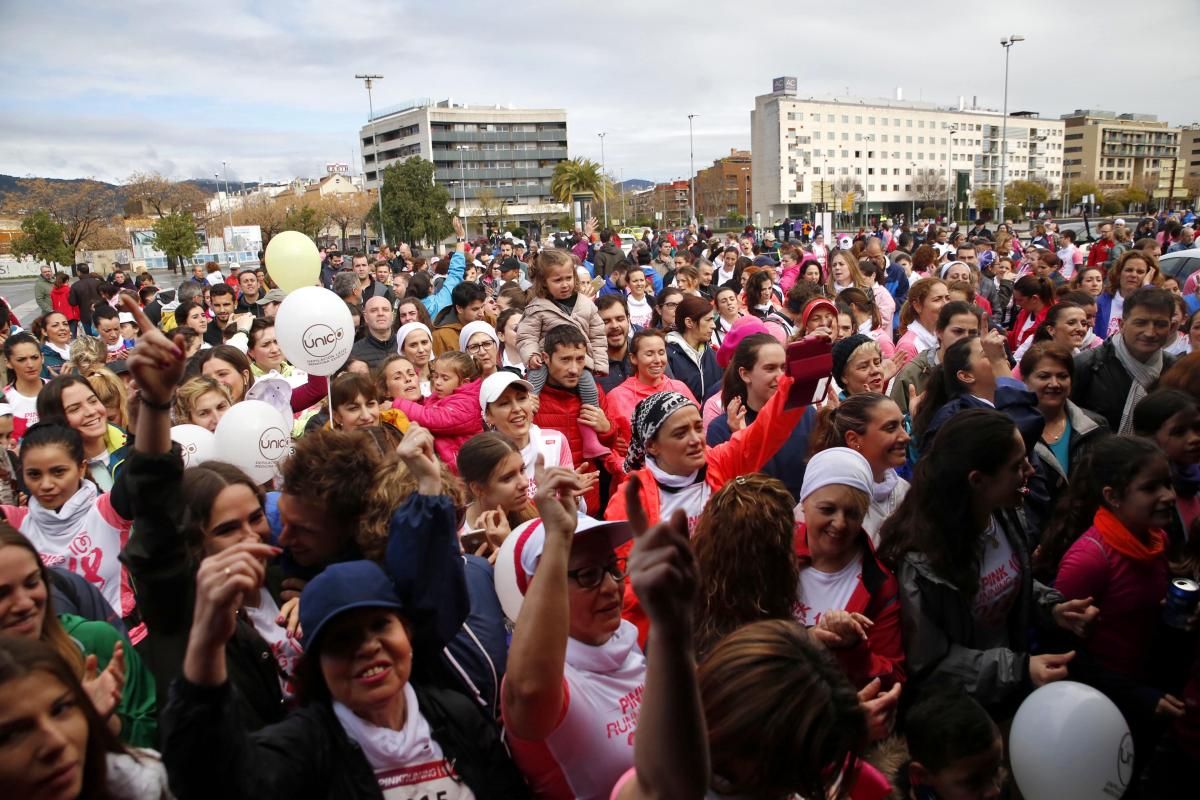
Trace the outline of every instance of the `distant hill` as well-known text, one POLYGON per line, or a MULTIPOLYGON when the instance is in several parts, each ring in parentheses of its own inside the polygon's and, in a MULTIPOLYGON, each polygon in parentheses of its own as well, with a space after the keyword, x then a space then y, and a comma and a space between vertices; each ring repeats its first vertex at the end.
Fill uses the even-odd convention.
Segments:
POLYGON ((623 191, 633 192, 640 191, 651 188, 656 185, 654 181, 650 181, 642 179, 628 179, 618 184, 618 188, 623 191))
MULTIPOLYGON (((21 182, 27 178, 0 174, 0 203, 9 194, 19 192, 21 182)), ((72 184, 86 182, 84 181, 99 183, 117 190, 119 202, 123 205, 126 199, 121 185, 81 178, 77 179, 63 179, 50 178, 44 179, 52 183, 72 184)), ((206 178, 190 179, 183 182, 193 185, 206 194, 212 194, 218 191, 218 181, 206 178)), ((250 189, 256 188, 259 182, 246 182, 243 187, 250 189)), ((231 189, 236 190, 242 188, 244 184, 231 182, 231 189)))

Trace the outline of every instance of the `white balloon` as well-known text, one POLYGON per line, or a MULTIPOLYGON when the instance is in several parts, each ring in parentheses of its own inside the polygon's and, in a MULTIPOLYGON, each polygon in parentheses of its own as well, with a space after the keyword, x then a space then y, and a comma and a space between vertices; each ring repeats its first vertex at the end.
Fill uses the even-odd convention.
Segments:
POLYGON ((170 432, 171 440, 181 445, 184 468, 193 467, 208 461, 214 460, 217 447, 214 434, 205 428, 194 424, 181 424, 172 427, 170 432))
POLYGON ((313 286, 306 286, 294 290, 286 296, 278 309, 275 322, 275 331, 278 342, 289 362, 298 368, 312 374, 323 376, 331 375, 347 361, 354 342, 353 320, 345 301, 329 290, 313 286))
POLYGON ((231 463, 243 470, 257 483, 265 483, 277 475, 279 466, 292 450, 290 431, 292 425, 277 410, 265 402, 257 400, 243 400, 230 408, 220 420, 215 434, 216 458, 231 463))
POLYGON ((1132 773, 1134 750, 1129 728, 1120 711, 1104 694, 1089 686, 1074 681, 1058 681, 1036 689, 1022 704, 1014 717, 1010 737, 1010 757, 1017 786, 1026 800, 1116 800, 1125 792, 1132 773))

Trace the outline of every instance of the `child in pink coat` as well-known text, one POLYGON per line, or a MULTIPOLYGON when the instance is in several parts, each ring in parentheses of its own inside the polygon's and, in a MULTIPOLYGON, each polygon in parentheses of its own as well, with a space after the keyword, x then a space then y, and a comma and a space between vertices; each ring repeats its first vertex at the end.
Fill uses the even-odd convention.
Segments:
POLYGON ((457 453, 466 441, 483 431, 479 402, 481 384, 473 358, 460 351, 450 351, 438 357, 431 366, 432 384, 432 395, 420 402, 399 398, 392 400, 393 408, 400 410, 412 421, 430 430, 434 436, 434 446, 439 458, 457 475, 457 453))

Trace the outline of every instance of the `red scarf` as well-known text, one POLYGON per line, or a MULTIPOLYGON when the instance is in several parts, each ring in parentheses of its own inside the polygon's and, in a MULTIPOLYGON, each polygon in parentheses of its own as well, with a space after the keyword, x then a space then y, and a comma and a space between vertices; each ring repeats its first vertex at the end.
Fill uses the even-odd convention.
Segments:
POLYGON ((1143 542, 1133 535, 1113 513, 1102 506, 1094 515, 1093 524, 1100 533, 1103 540, 1110 547, 1126 557, 1139 562, 1146 562, 1154 560, 1162 556, 1165 550, 1165 533, 1161 530, 1150 530, 1149 542, 1143 542))

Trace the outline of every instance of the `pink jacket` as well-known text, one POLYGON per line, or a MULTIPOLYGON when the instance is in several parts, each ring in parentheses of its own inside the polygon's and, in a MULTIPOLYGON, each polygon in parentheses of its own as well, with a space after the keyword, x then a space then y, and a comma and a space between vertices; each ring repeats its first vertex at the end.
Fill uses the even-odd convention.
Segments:
POLYGON ((400 410, 412 421, 430 430, 434 435, 434 444, 438 457, 457 475, 457 453, 466 441, 483 431, 479 400, 482 381, 476 380, 462 385, 446 398, 431 396, 418 403, 400 397, 392 401, 393 408, 400 410))
POLYGON ((552 301, 544 298, 534 298, 527 306, 518 328, 518 349, 523 362, 527 364, 532 356, 541 352, 543 339, 549 330, 563 324, 572 324, 582 332, 589 342, 586 367, 597 374, 606 375, 608 371, 607 343, 604 324, 593 301, 584 295, 578 293, 573 311, 569 315, 552 301))
POLYGON ((638 402, 645 398, 662 391, 674 391, 682 394, 693 402, 697 402, 687 385, 680 381, 665 376, 657 386, 650 386, 642 382, 634 374, 606 395, 606 411, 610 412, 610 416, 616 416, 630 423, 638 402))

